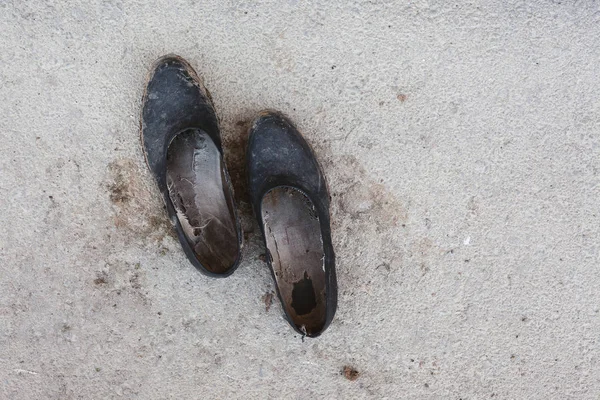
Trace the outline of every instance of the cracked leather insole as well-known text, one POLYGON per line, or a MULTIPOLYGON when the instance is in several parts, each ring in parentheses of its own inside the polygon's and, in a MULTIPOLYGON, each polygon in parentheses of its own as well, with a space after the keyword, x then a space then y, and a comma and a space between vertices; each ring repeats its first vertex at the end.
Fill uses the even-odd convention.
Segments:
POLYGON ((308 334, 320 331, 325 323, 326 308, 325 294, 324 252, 319 221, 311 200, 298 190, 288 187, 280 187, 272 190, 265 195, 262 201, 262 218, 265 229, 266 243, 280 294, 287 312, 298 329, 308 334))
POLYGON ((170 197, 187 240, 201 264, 210 271, 216 273, 226 272, 234 264, 238 257, 238 239, 231 191, 225 176, 221 154, 209 135, 200 130, 190 129, 179 134, 172 141, 168 149, 167 160, 167 185, 170 197))

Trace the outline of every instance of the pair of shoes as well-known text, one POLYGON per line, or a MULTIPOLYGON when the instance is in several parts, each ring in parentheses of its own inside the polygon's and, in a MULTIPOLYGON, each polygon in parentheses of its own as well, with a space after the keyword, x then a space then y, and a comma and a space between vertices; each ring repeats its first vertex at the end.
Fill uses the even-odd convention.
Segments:
MULTIPOLYGON (((142 102, 141 137, 147 164, 155 179, 183 249, 191 263, 202 272, 213 277, 225 277, 231 275, 240 263, 243 236, 234 200, 231 182, 224 160, 219 125, 210 95, 189 63, 177 56, 169 55, 156 61, 150 73, 142 102)), ((335 258, 331 237, 328 191, 324 176, 311 148, 291 122, 279 112, 266 111, 259 114, 251 125, 246 157, 250 197, 255 216, 258 220, 267 250, 267 258, 286 317, 296 331, 310 337, 317 337, 327 328, 334 316, 337 304, 337 284, 335 270, 335 258)))

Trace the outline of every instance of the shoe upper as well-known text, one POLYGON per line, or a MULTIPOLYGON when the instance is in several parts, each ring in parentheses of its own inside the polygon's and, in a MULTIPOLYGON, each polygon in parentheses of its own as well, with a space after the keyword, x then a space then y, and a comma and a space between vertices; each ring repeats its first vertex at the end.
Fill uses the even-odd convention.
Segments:
POLYGON ((174 55, 169 55, 161 58, 155 62, 144 95, 141 123, 142 133, 142 139, 145 149, 146 160, 150 169, 159 181, 159 185, 166 184, 166 156, 168 147, 174 137, 182 131, 189 128, 197 128, 207 133, 222 154, 222 147, 218 120, 209 96, 192 67, 183 59, 174 55))

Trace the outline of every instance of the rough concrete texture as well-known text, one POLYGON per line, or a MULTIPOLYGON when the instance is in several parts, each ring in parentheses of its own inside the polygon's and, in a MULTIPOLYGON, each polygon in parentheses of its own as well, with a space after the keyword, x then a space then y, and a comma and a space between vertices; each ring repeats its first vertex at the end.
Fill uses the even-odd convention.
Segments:
POLYGON ((600 4, 592 1, 479 1, 467 3, 439 1, 267 1, 259 3, 230 1, 4 1, 0 1, 0 117, 1 153, 0 399, 280 399, 431 399, 597 399, 600 393, 600 96, 600 4), (226 151, 247 233, 243 264, 232 277, 219 281, 202 276, 188 262, 173 237, 158 194, 143 159, 138 138, 140 103, 146 75, 153 60, 171 51, 187 58, 204 78, 220 113, 226 151), (322 162, 330 183, 340 291, 338 314, 328 331, 320 338, 302 341, 283 320, 277 299, 268 307, 273 281, 260 255, 264 250, 244 196, 243 155, 247 123, 262 108, 280 109, 296 121, 322 162))

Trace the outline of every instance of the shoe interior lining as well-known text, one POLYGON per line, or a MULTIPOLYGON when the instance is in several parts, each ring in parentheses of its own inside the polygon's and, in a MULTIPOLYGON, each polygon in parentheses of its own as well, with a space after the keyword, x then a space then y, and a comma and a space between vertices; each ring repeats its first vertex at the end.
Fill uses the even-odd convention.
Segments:
POLYGON ((266 243, 280 294, 284 302, 283 306, 298 329, 308 335, 320 332, 325 324, 326 308, 326 295, 323 246, 319 220, 313 204, 309 198, 298 190, 290 187, 280 187, 269 191, 262 200, 262 219, 265 229, 266 243))
POLYGON ((207 133, 199 130, 187 130, 176 136, 172 141, 168 149, 167 160, 167 185, 170 197, 187 240, 201 264, 208 270, 214 273, 224 273, 233 266, 238 257, 238 236, 231 191, 225 176, 221 153, 207 133))

